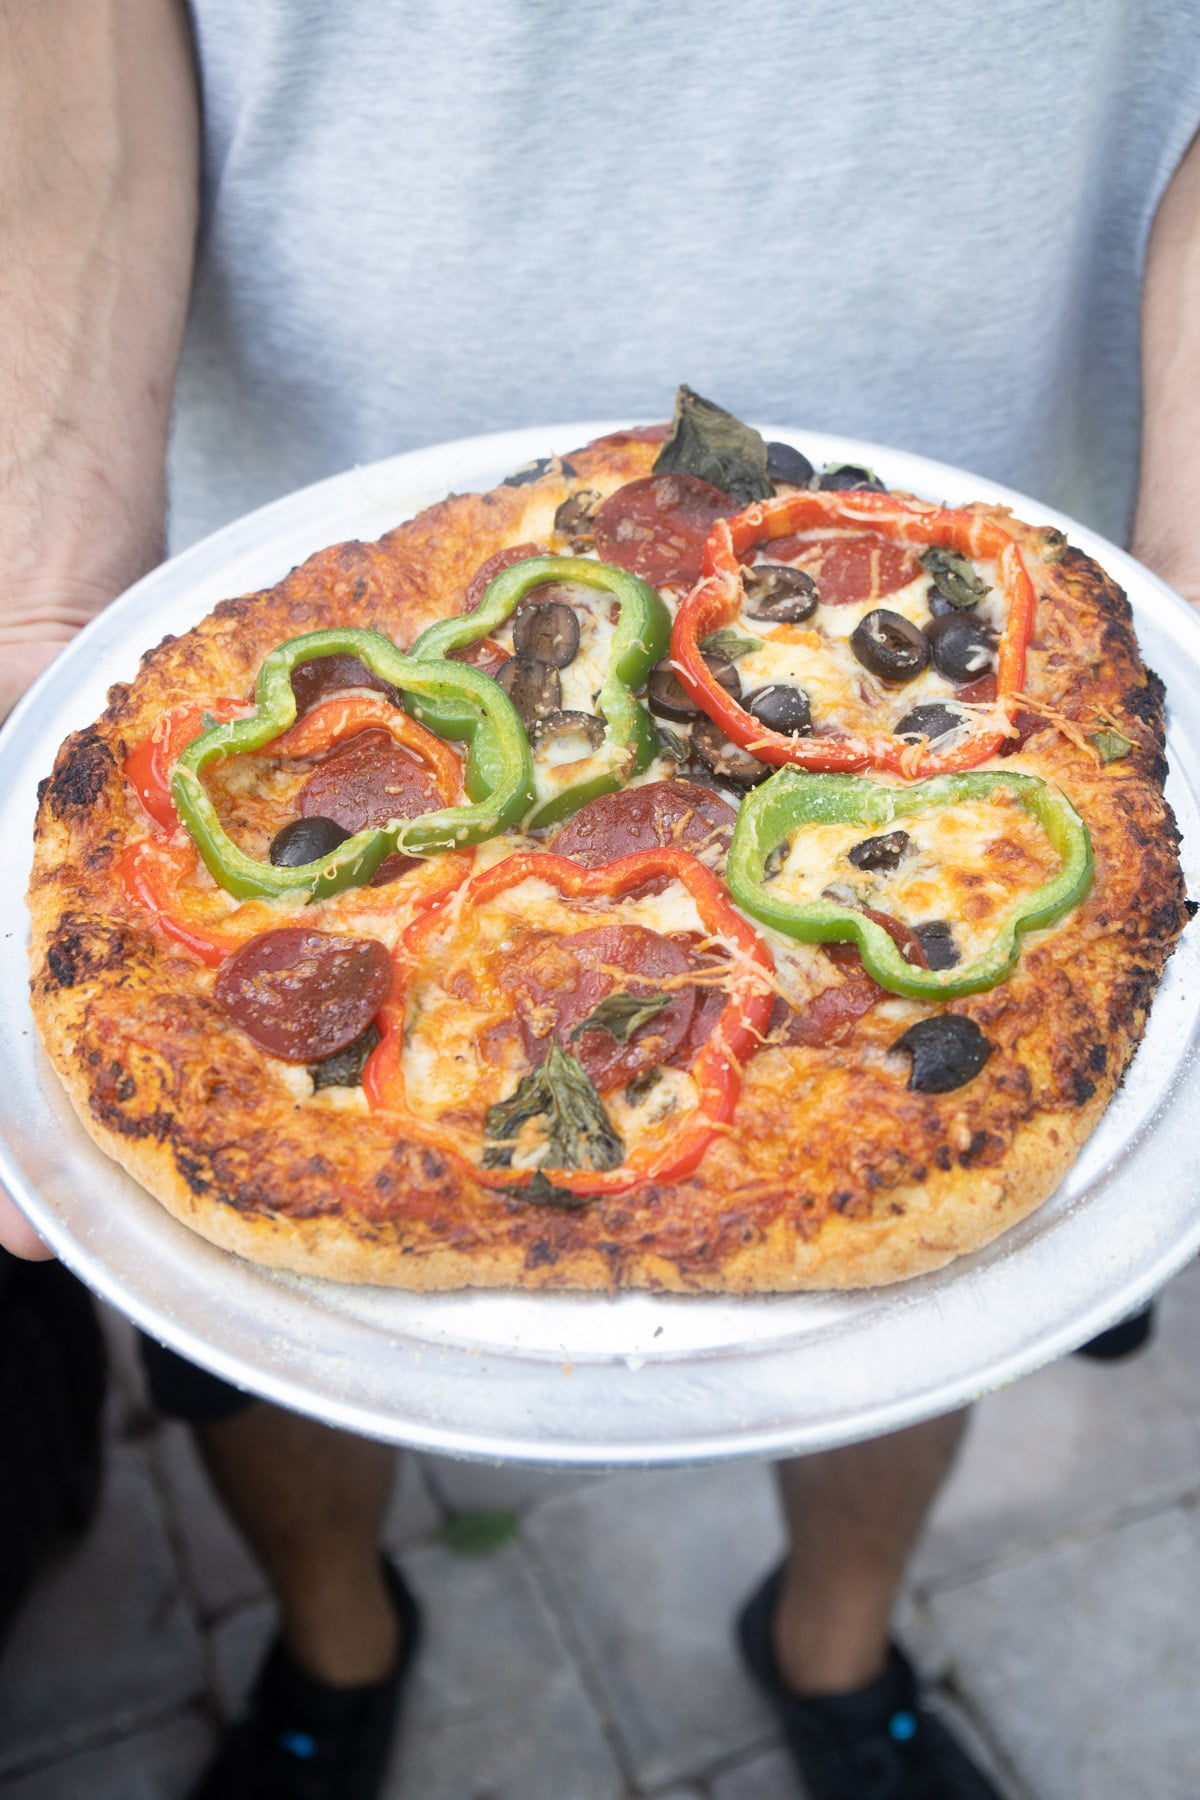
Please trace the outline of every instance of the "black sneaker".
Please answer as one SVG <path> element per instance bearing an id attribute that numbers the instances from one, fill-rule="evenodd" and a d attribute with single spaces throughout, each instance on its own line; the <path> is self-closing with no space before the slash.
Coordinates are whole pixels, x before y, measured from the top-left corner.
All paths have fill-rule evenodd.
<path id="1" fill-rule="evenodd" d="M 400 1698 L 419 1641 L 421 1624 L 416 1600 L 393 1565 L 384 1558 L 383 1572 L 404 1635 L 396 1667 L 383 1683 L 336 1689 L 311 1679 L 290 1661 L 278 1640 L 269 1651 L 241 1719 L 232 1726 L 189 1800 L 379 1800 Z"/>
<path id="2" fill-rule="evenodd" d="M 799 1697 L 785 1685 L 775 1659 L 770 1631 L 782 1576 L 777 1570 L 748 1602 L 738 1621 L 738 1641 L 748 1669 L 782 1726 L 786 1742 L 803 1783 L 807 1800 L 1003 1800 L 941 1722 L 921 1704 L 913 1668 L 898 1647 L 892 1644 L 885 1673 L 867 1686 L 846 1695 Z"/>

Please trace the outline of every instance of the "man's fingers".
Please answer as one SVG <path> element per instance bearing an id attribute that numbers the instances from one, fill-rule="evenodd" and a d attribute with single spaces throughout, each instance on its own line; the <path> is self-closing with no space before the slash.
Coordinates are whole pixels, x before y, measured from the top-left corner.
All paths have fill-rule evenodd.
<path id="1" fill-rule="evenodd" d="M 0 1189 L 0 1246 L 22 1260 L 51 1260 L 55 1254 L 42 1240 L 4 1190 Z"/>

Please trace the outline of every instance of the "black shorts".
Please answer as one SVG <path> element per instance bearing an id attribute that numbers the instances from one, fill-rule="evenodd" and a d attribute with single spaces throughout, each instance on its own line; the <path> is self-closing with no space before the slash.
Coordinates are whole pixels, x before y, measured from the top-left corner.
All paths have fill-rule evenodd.
<path id="1" fill-rule="evenodd" d="M 214 1423 L 237 1414 L 253 1402 L 255 1397 L 227 1383 L 139 1333 L 142 1358 L 152 1399 L 162 1415 L 196 1424 Z M 1116 1361 L 1140 1349 L 1152 1335 L 1154 1310 L 1153 1303 L 1080 1347 L 1077 1354 L 1095 1360 Z"/>

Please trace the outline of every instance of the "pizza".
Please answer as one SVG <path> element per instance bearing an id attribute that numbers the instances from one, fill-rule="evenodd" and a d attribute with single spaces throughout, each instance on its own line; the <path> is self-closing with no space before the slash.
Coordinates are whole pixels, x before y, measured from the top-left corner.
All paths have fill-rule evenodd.
<path id="1" fill-rule="evenodd" d="M 1162 969 L 1188 914 L 1164 783 L 1162 685 L 1142 666 L 1124 594 L 1060 533 L 986 503 L 956 508 L 886 489 L 870 469 L 813 465 L 683 388 L 672 426 L 624 430 L 517 471 L 490 492 L 453 495 L 379 539 L 325 548 L 268 590 L 223 601 L 197 628 L 152 647 L 96 723 L 68 738 L 40 792 L 31 893 L 33 1010 L 45 1045 L 87 1131 L 174 1215 L 213 1242 L 272 1268 L 415 1289 L 494 1286 L 742 1292 L 870 1286 L 914 1276 L 983 1246 L 1048 1198 L 1101 1117 L 1139 1040 Z"/>

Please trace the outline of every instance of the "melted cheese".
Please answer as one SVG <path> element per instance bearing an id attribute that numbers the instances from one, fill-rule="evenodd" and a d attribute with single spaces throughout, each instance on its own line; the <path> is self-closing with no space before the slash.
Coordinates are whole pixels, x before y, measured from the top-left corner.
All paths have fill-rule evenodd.
<path id="1" fill-rule="evenodd" d="M 951 922 L 954 940 L 965 962 L 985 952 L 1003 925 L 1036 889 L 1055 876 L 1061 865 L 1043 830 L 1023 808 L 1000 790 L 989 800 L 953 805 L 907 817 L 901 812 L 886 830 L 905 830 L 910 846 L 895 870 L 861 870 L 849 861 L 849 850 L 875 832 L 858 825 L 805 825 L 789 839 L 786 857 L 770 889 L 781 898 L 803 904 L 816 901 L 831 887 L 850 902 L 888 913 L 913 927 L 937 920 Z"/>

